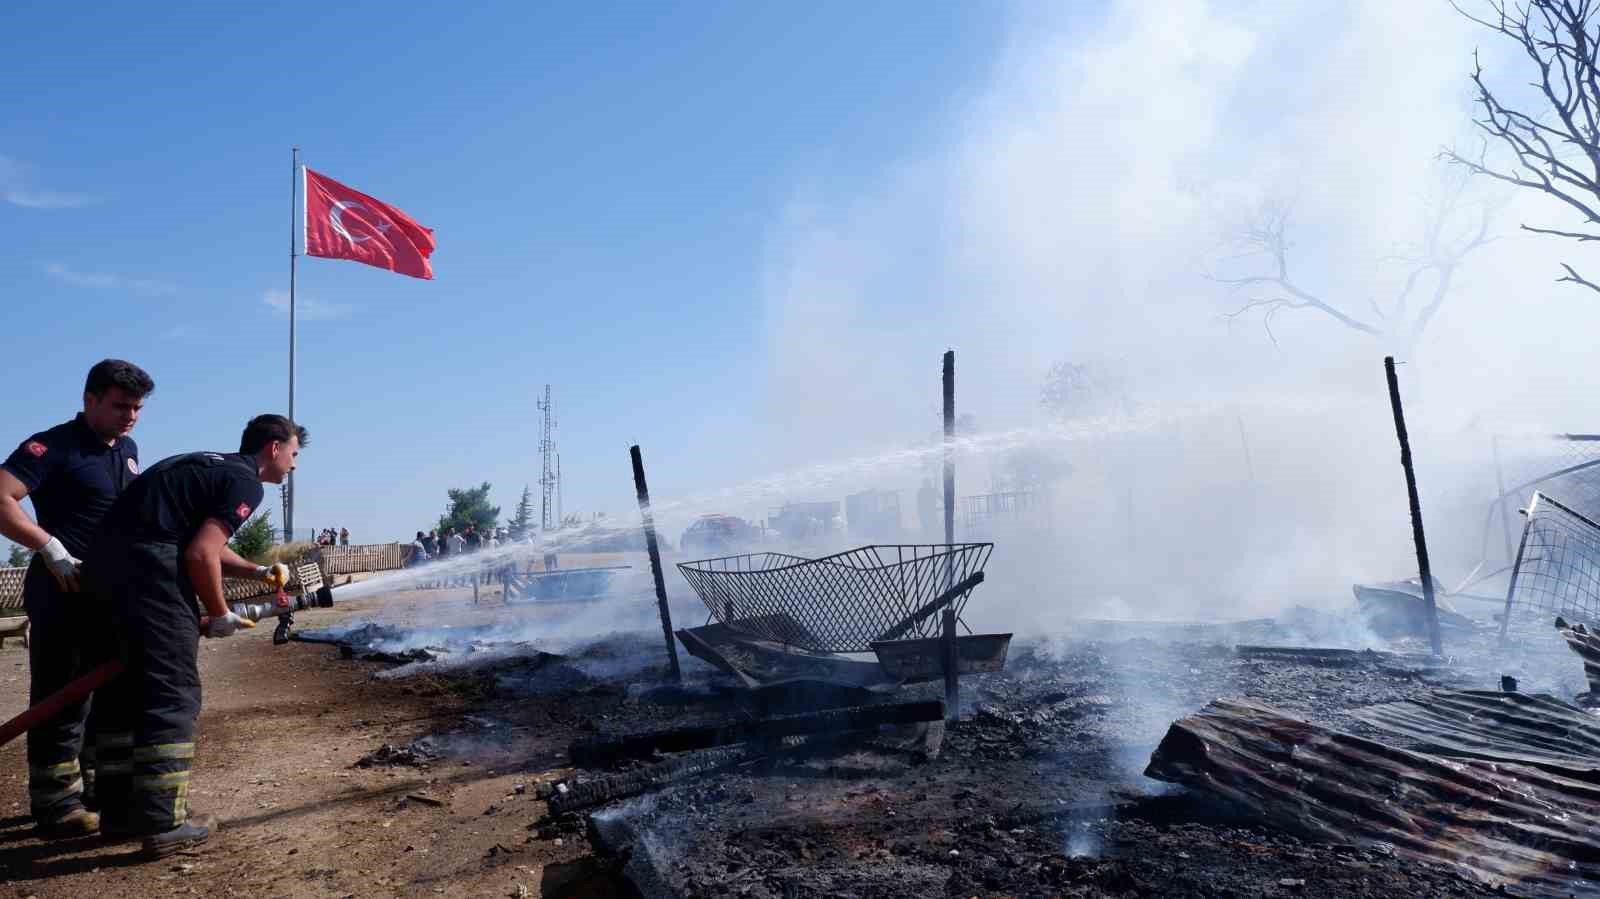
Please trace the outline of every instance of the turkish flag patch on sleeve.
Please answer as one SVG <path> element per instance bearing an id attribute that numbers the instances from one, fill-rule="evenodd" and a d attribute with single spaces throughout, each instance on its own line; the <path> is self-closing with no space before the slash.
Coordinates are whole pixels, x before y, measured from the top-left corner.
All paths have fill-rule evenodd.
<path id="1" fill-rule="evenodd" d="M 42 457 L 47 451 L 47 447 L 41 442 L 36 440 L 27 442 L 26 448 L 29 453 L 35 457 Z"/>
<path id="2" fill-rule="evenodd" d="M 242 502 L 236 509 L 236 516 L 241 520 L 247 519 L 252 511 L 250 506 Z"/>

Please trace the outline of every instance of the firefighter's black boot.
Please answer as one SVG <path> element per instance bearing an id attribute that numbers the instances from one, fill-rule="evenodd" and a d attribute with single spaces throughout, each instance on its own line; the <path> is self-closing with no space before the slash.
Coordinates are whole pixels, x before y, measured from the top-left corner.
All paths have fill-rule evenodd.
<path id="1" fill-rule="evenodd" d="M 208 840 L 213 828 L 213 818 L 209 815 L 197 815 L 190 817 L 177 827 L 165 832 L 144 836 L 142 843 L 142 853 L 146 858 L 157 859 L 165 857 L 184 849 L 194 847 Z"/>

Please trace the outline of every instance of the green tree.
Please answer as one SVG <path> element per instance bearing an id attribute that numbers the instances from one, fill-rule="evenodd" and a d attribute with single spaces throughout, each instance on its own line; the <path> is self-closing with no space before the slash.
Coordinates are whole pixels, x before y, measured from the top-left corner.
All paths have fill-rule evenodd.
<path id="1" fill-rule="evenodd" d="M 452 528 L 462 532 L 468 524 L 474 525 L 481 532 L 496 525 L 501 508 L 489 505 L 488 498 L 491 486 L 487 481 L 477 487 L 467 488 L 451 488 L 447 490 L 448 504 L 446 513 L 440 517 L 438 527 L 442 530 Z"/>
<path id="2" fill-rule="evenodd" d="M 250 519 L 238 529 L 229 543 L 231 549 L 239 555 L 252 561 L 264 563 L 274 543 L 274 534 L 270 519 L 270 509 L 263 509 L 260 513 Z"/>
<path id="3" fill-rule="evenodd" d="M 26 567 L 30 561 L 32 553 L 21 546 L 13 543 L 10 547 L 7 565 L 9 567 Z"/>
<path id="4" fill-rule="evenodd" d="M 530 487 L 526 484 L 516 508 L 516 512 L 510 524 L 511 536 L 515 539 L 519 539 L 524 536 L 532 525 L 533 506 Z"/>

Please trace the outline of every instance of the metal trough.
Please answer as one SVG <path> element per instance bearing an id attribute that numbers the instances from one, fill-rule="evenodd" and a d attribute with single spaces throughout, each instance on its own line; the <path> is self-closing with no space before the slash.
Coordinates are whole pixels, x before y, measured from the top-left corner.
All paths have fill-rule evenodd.
<path id="1" fill-rule="evenodd" d="M 577 601 L 602 599 L 610 593 L 612 579 L 616 572 L 627 569 L 631 566 L 609 566 L 528 572 L 508 578 L 507 601 Z"/>

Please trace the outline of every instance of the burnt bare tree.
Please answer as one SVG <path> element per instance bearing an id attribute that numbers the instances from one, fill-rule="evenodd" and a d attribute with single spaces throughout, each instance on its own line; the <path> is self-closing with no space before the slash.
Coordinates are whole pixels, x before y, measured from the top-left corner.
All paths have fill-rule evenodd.
<path id="1" fill-rule="evenodd" d="M 1531 86 L 1539 92 L 1547 109 L 1524 111 L 1507 106 L 1485 81 L 1483 68 L 1475 51 L 1472 79 L 1481 116 L 1475 123 L 1483 133 L 1483 146 L 1475 156 L 1445 149 L 1441 156 L 1473 173 L 1548 194 L 1578 213 L 1586 228 L 1600 228 L 1600 89 L 1600 31 L 1594 24 L 1596 9 L 1593 0 L 1533 0 L 1515 4 L 1486 0 L 1487 16 L 1473 15 L 1452 2 L 1457 13 L 1517 43 L 1540 73 Z M 1523 223 L 1522 230 L 1584 242 L 1600 240 L 1600 232 L 1536 227 Z M 1562 263 L 1567 275 L 1557 279 L 1600 292 L 1600 285 L 1580 275 L 1570 264 Z M 1497 144 L 1513 154 L 1500 166 L 1487 161 L 1488 145 Z"/>
<path id="2" fill-rule="evenodd" d="M 1046 374 L 1040 390 L 1040 404 L 1056 419 L 1069 419 L 1091 415 L 1132 414 L 1137 407 L 1120 365 L 1101 361 L 1072 362 L 1064 359 L 1053 364 Z"/>
<path id="3" fill-rule="evenodd" d="M 1258 273 L 1239 277 L 1210 276 L 1246 301 L 1223 317 L 1230 322 L 1259 314 L 1270 339 L 1277 343 L 1272 327 L 1276 316 L 1286 312 L 1309 312 L 1376 339 L 1397 350 L 1410 351 L 1449 298 L 1460 267 L 1470 254 L 1491 240 L 1489 231 L 1498 203 L 1470 196 L 1468 189 L 1469 173 L 1446 169 L 1442 173 L 1425 207 L 1420 239 L 1379 262 L 1399 268 L 1404 274 L 1387 299 L 1369 296 L 1361 309 L 1333 298 L 1298 279 L 1294 257 L 1292 204 L 1282 201 L 1265 203 L 1255 218 L 1235 235 L 1238 252 L 1231 261 L 1250 260 Z"/>

